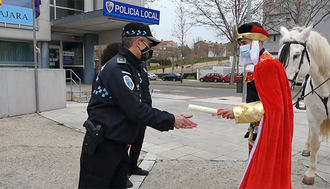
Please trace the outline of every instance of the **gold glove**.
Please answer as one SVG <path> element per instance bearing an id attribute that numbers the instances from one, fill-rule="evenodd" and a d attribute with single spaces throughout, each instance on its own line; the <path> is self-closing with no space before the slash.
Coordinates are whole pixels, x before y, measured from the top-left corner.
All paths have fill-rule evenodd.
<path id="1" fill-rule="evenodd" d="M 248 123 L 260 121 L 262 117 L 264 114 L 264 109 L 262 104 L 261 101 L 255 101 L 257 102 L 247 103 L 247 104 L 235 107 L 233 109 L 234 114 L 236 123 Z"/>

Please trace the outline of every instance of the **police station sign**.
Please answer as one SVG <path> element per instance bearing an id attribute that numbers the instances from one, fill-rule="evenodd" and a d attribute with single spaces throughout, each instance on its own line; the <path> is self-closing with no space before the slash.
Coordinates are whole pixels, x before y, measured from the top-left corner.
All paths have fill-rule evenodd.
<path id="1" fill-rule="evenodd" d="M 3 4 L 0 7 L 0 22 L 14 24 L 24 25 L 33 26 L 33 9 L 31 8 L 26 7 L 27 5 L 23 2 L 27 0 L 18 1 L 12 2 L 14 1 L 10 1 L 6 0 L 8 1 L 2 1 Z M 22 5 L 22 6 L 19 5 L 23 4 Z"/>
<path id="2" fill-rule="evenodd" d="M 159 24 L 160 16 L 160 12 L 156 10 L 150 9 L 145 8 L 128 4 L 122 3 L 116 1 L 108 0 L 104 0 L 104 4 L 103 13 L 104 16 L 116 18 L 129 20 L 147 23 L 154 24 Z"/>

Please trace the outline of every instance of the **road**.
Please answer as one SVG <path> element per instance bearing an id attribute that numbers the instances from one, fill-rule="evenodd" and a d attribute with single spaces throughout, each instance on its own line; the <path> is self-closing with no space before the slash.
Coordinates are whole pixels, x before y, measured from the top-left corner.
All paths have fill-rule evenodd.
<path id="1" fill-rule="evenodd" d="M 159 93 L 177 95 L 187 96 L 196 97 L 206 97 L 204 98 L 211 97 L 218 97 L 231 96 L 235 96 L 239 97 L 243 94 L 239 93 L 236 93 L 236 89 L 228 88 L 217 88 L 197 87 L 183 86 L 163 85 L 150 85 L 150 90 L 154 93 Z"/>

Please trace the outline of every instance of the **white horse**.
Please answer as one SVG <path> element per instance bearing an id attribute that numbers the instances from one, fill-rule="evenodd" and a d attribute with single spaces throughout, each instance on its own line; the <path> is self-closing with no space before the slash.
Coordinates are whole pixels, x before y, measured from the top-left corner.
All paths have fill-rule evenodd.
<path id="1" fill-rule="evenodd" d="M 308 137 L 302 155 L 305 156 L 311 156 L 310 165 L 303 178 L 303 183 L 310 185 L 314 184 L 315 176 L 316 162 L 317 153 L 320 146 L 320 136 L 328 139 L 330 128 L 330 102 L 328 100 L 330 93 L 330 82 L 328 79 L 330 76 L 330 47 L 328 41 L 317 32 L 313 31 L 311 27 L 303 28 L 298 27 L 291 30 L 290 31 L 284 27 L 281 27 L 281 33 L 282 37 L 280 42 L 281 46 L 280 53 L 280 59 L 285 67 L 288 78 L 294 85 L 298 78 L 304 77 L 309 74 L 309 78 L 305 80 L 306 83 L 305 94 L 311 93 L 305 97 L 304 100 L 307 110 L 307 117 L 309 128 Z"/>

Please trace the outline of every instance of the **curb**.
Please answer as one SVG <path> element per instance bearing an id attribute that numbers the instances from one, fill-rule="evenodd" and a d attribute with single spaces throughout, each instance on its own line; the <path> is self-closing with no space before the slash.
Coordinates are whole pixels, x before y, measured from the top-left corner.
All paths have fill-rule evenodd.
<path id="1" fill-rule="evenodd" d="M 149 152 L 147 154 L 139 166 L 141 168 L 150 172 L 154 165 L 156 161 L 156 155 L 153 154 Z M 132 189 L 139 189 L 142 184 L 144 181 L 146 177 L 146 176 L 133 175 L 129 178 L 133 185 Z"/>

